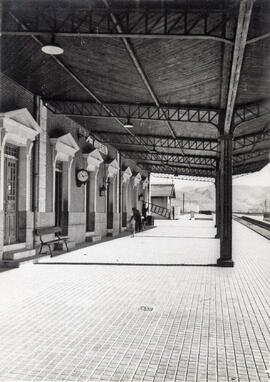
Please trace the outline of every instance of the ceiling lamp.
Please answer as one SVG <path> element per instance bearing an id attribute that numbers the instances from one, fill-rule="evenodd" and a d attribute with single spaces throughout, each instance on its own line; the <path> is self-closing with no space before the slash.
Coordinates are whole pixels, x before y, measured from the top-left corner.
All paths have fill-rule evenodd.
<path id="1" fill-rule="evenodd" d="M 124 123 L 124 127 L 127 128 L 133 128 L 134 127 L 132 123 L 131 124 L 130 119 L 128 116 L 127 122 Z"/>
<path id="2" fill-rule="evenodd" d="M 55 36 L 52 36 L 51 42 L 47 44 L 42 46 L 41 48 L 42 52 L 43 52 L 49 55 L 58 55 L 63 54 L 64 50 L 60 45 L 55 42 Z"/>
<path id="3" fill-rule="evenodd" d="M 154 154 L 158 153 L 157 152 L 155 145 L 153 145 L 153 148 L 149 150 L 149 153 Z"/>

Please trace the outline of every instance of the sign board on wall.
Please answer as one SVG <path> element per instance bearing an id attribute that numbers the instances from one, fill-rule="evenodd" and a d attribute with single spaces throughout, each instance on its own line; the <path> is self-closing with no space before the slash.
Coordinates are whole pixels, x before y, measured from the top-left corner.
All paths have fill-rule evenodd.
<path id="1" fill-rule="evenodd" d="M 87 138 L 87 142 L 91 144 L 92 145 L 102 153 L 106 155 L 108 154 L 108 150 L 107 146 L 103 145 L 102 143 L 90 136 Z"/>

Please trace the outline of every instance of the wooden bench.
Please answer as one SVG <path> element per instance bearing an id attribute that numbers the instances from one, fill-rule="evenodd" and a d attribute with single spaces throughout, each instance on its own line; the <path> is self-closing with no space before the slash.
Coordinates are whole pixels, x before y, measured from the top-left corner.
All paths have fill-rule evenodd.
<path id="1" fill-rule="evenodd" d="M 41 228 L 37 228 L 35 231 L 36 235 L 39 235 L 41 244 L 39 252 L 39 254 L 41 254 L 43 246 L 47 246 L 49 249 L 50 256 L 52 257 L 52 253 L 51 244 L 59 243 L 62 242 L 65 244 L 67 252 L 68 252 L 67 240 L 70 238 L 66 236 L 61 236 L 61 231 L 62 233 L 61 227 L 43 227 Z M 47 240 L 43 237 L 50 234 L 55 234 L 55 238 Z"/>

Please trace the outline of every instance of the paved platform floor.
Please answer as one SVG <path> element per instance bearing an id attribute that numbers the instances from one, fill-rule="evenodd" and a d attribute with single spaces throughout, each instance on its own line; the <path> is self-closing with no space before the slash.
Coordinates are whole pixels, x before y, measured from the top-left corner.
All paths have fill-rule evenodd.
<path id="1" fill-rule="evenodd" d="M 0 381 L 212 381 L 270 381 L 270 290 L 270 242 L 237 222 L 233 223 L 233 247 L 235 268 L 223 268 L 204 266 L 165 266 L 166 263 L 195 264 L 195 255 L 199 264 L 217 258 L 217 240 L 213 239 L 215 232 L 212 222 L 179 220 L 174 222 L 158 222 L 157 228 L 139 234 L 133 239 L 126 237 L 97 245 L 50 259 L 44 259 L 42 264 L 26 264 L 17 269 L 0 274 Z M 117 260 L 122 263 L 130 261 L 127 265 L 116 266 Z M 149 263 L 141 266 L 135 266 L 136 258 L 138 263 Z M 159 262 L 164 266 L 150 266 Z M 102 262 L 114 264 L 105 266 Z M 208 245 L 210 255 L 206 255 Z"/>
<path id="2" fill-rule="evenodd" d="M 205 220 L 189 220 L 189 216 L 184 216 L 182 219 L 173 221 L 163 220 L 157 220 L 155 228 L 138 233 L 131 240 L 130 236 L 126 236 L 119 239 L 97 244 L 89 249 L 81 249 L 56 258 L 40 260 L 39 263 L 74 263 L 91 264 L 95 263 L 120 264 L 145 264 L 149 265 L 172 264 L 178 265 L 185 264 L 196 265 L 216 264 L 219 253 L 219 240 L 215 239 L 216 230 L 213 221 Z"/>

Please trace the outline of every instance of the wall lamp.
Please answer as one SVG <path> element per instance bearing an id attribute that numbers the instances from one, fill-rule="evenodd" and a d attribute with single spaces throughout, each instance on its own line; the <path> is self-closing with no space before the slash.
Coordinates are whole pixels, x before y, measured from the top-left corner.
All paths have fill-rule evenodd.
<path id="1" fill-rule="evenodd" d="M 106 192 L 110 183 L 110 178 L 105 176 L 103 179 L 103 184 L 99 189 L 99 194 L 102 198 L 103 197 L 106 195 Z"/>
<path id="2" fill-rule="evenodd" d="M 107 190 L 105 186 L 106 185 L 102 185 L 99 190 L 99 193 L 100 197 L 104 197 L 106 193 L 106 189 Z"/>

